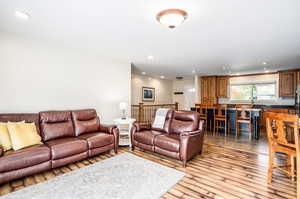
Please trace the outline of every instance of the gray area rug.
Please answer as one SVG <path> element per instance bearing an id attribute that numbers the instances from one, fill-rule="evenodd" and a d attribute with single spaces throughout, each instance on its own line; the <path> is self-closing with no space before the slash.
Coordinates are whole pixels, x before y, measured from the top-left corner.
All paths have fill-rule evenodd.
<path id="1" fill-rule="evenodd" d="M 129 153 L 124 153 L 105 160 L 79 169 L 43 182 L 0 197 L 0 199 L 155 199 L 159 198 L 180 180 L 185 174 L 179 171 L 139 157 Z"/>

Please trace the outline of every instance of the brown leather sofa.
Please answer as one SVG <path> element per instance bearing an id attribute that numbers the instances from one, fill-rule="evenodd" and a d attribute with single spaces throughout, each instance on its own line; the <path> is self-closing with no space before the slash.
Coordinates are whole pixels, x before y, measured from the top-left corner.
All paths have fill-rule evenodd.
<path id="1" fill-rule="evenodd" d="M 84 109 L 86 110 L 64 111 L 51 111 L 41 112 L 38 114 L 0 114 L 0 122 L 5 122 L 9 121 L 14 122 L 23 121 L 35 123 L 38 131 L 42 138 L 43 144 L 29 147 L 16 151 L 11 150 L 4 152 L 0 147 L 0 184 L 16 179 L 34 174 L 84 159 L 112 149 L 117 153 L 118 146 L 119 132 L 116 126 L 106 126 L 101 124 L 96 112 L 94 109 Z"/>
<path id="2" fill-rule="evenodd" d="M 141 125 L 136 123 L 132 129 L 131 135 L 133 150 L 135 146 L 145 150 L 153 152 L 164 155 L 169 157 L 174 158 L 183 162 L 183 167 L 186 167 L 186 162 L 196 155 L 201 154 L 202 150 L 203 140 L 203 129 L 204 121 L 200 121 L 199 114 L 195 112 L 185 111 L 176 111 L 170 110 L 167 115 L 163 129 L 152 128 L 151 125 Z"/>

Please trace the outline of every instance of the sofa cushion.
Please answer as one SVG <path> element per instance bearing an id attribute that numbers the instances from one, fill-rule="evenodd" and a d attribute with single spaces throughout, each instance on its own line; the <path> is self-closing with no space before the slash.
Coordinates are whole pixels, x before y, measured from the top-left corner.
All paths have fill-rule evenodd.
<path id="1" fill-rule="evenodd" d="M 11 150 L 4 153 L 4 154 L 0 159 L 0 173 L 15 170 L 32 166 L 45 162 L 50 160 L 50 148 L 45 145 L 36 145 L 34 146 L 33 146 L 16 151 Z"/>
<path id="2" fill-rule="evenodd" d="M 187 111 L 175 111 L 172 122 L 170 128 L 170 133 L 175 133 L 179 134 L 185 132 L 189 132 L 198 130 L 199 126 L 199 115 L 197 112 Z"/>
<path id="3" fill-rule="evenodd" d="M 8 125 L 7 127 L 8 122 L 2 123 L 4 122 L 0 122 L 0 146 L 4 149 L 2 150 L 7 151 L 11 149 L 12 149 L 12 143 L 11 138 L 9 132 Z M 16 124 L 21 124 L 25 123 L 24 119 L 23 121 L 17 122 L 10 122 L 10 123 L 15 125 Z"/>
<path id="4" fill-rule="evenodd" d="M 37 129 L 36 128 L 35 123 L 14 123 L 8 122 L 7 125 L 8 130 L 9 128 L 9 133 L 12 145 L 12 148 L 15 150 L 19 150 L 26 147 L 35 145 L 40 144 L 41 144 L 41 136 L 37 133 Z"/>
<path id="5" fill-rule="evenodd" d="M 151 130 L 147 130 L 143 131 L 134 133 L 134 140 L 135 140 L 144 144 L 150 145 L 154 145 L 154 138 L 159 135 L 163 135 L 164 133 L 159 131 Z"/>
<path id="6" fill-rule="evenodd" d="M 159 128 L 151 128 L 154 130 L 163 132 L 168 133 L 169 133 L 171 122 L 173 118 L 174 111 L 173 110 L 169 110 L 166 116 L 166 117 L 163 129 Z M 153 126 L 153 122 L 154 122 L 153 120 L 152 124 Z"/>
<path id="7" fill-rule="evenodd" d="M 105 146 L 111 144 L 113 144 L 114 140 L 114 136 L 112 134 L 108 134 L 99 132 L 95 132 L 93 133 L 88 133 L 78 136 L 78 138 L 86 140 L 88 144 L 89 149 L 97 148 L 100 147 Z"/>
<path id="8" fill-rule="evenodd" d="M 0 121 L 0 145 L 3 149 L 5 151 L 10 150 L 12 148 L 12 144 L 10 139 L 9 132 L 7 127 L 7 123 L 1 123 Z"/>
<path id="9" fill-rule="evenodd" d="M 30 123 L 34 122 L 37 128 L 38 133 L 40 134 L 40 128 L 39 124 L 40 124 L 39 118 L 39 114 L 35 113 L 6 113 L 4 114 L 0 114 L 0 122 L 4 122 L 7 123 L 8 121 L 11 122 L 23 122 Z"/>
<path id="10" fill-rule="evenodd" d="M 72 116 L 74 124 L 76 137 L 77 136 L 78 136 L 85 133 L 95 132 L 99 130 L 100 126 L 100 122 L 95 109 L 83 109 L 85 110 L 80 110 L 72 111 Z"/>
<path id="11" fill-rule="evenodd" d="M 71 112 L 69 111 L 47 111 L 45 112 L 40 112 L 40 121 L 41 133 L 43 140 L 43 141 L 47 141 L 58 138 L 75 136 L 75 134 L 72 121 Z"/>
<path id="12" fill-rule="evenodd" d="M 84 152 L 88 150 L 87 142 L 84 140 L 80 139 L 73 137 L 75 138 L 61 138 L 48 141 L 45 144 L 50 147 L 52 160 L 63 158 Z"/>
<path id="13" fill-rule="evenodd" d="M 174 152 L 179 152 L 180 148 L 180 135 L 176 134 L 170 134 L 168 135 L 161 135 L 157 136 L 154 140 L 154 145 L 163 149 Z"/>

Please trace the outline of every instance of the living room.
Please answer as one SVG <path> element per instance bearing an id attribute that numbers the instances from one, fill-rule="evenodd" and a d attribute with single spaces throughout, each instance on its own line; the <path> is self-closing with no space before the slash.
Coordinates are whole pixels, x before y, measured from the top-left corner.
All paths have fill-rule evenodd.
<path id="1" fill-rule="evenodd" d="M 33 1 L 2 0 L 0 4 L 0 72 L 1 76 L 0 131 L 0 199 L 33 198 L 37 199 L 72 198 L 150 198 L 176 199 L 199 198 L 300 198 L 300 148 L 298 140 L 299 134 L 300 94 L 300 25 L 299 2 L 274 0 L 228 1 L 207 0 L 125 1 Z"/>

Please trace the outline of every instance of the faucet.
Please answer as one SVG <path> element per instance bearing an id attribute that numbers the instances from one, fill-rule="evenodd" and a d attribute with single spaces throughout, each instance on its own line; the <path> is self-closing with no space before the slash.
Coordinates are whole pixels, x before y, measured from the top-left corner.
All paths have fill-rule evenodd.
<path id="1" fill-rule="evenodd" d="M 251 105 L 254 105 L 254 101 L 258 100 L 257 99 L 256 95 L 255 97 L 253 96 L 252 95 L 251 101 Z"/>

